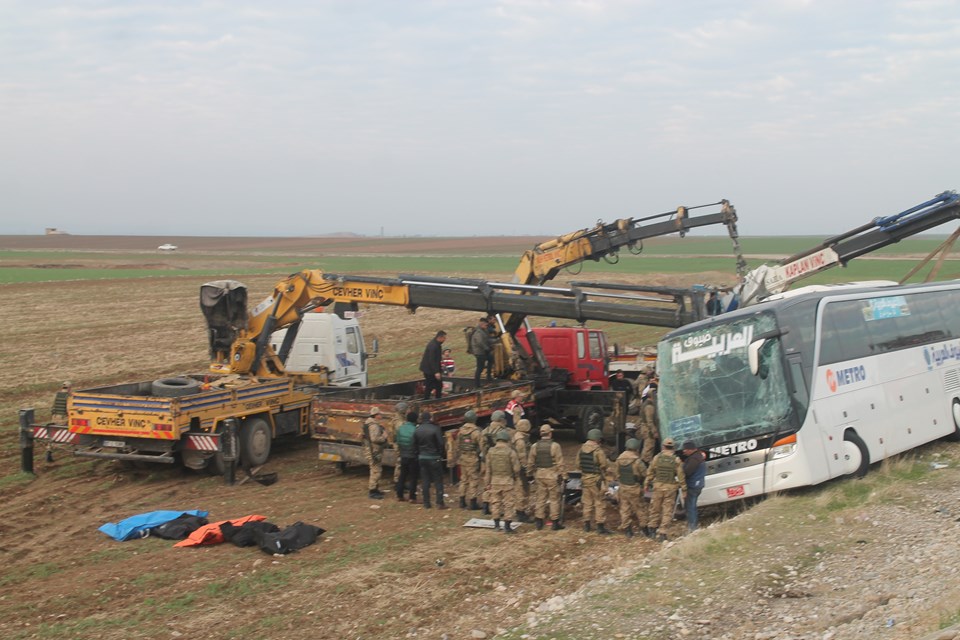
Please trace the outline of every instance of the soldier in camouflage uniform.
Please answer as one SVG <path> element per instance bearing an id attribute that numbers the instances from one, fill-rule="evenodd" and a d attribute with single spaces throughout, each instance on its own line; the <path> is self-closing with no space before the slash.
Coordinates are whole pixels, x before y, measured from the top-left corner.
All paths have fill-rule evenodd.
<path id="1" fill-rule="evenodd" d="M 628 537 L 633 537 L 633 521 L 636 520 L 637 530 L 646 533 L 647 529 L 647 510 L 646 503 L 643 498 L 643 491 L 646 477 L 647 467 L 639 457 L 638 452 L 640 445 L 638 439 L 632 438 L 626 441 L 626 450 L 617 458 L 614 468 L 619 481 L 618 493 L 620 508 L 620 530 Z"/>
<path id="2" fill-rule="evenodd" d="M 657 388 L 656 383 L 651 383 L 651 387 L 646 399 L 643 401 L 640 412 L 640 426 L 639 435 L 642 440 L 642 451 L 639 456 L 648 466 L 654 455 L 659 438 L 659 420 L 657 414 Z"/>
<path id="3" fill-rule="evenodd" d="M 648 524 L 648 536 L 652 537 L 656 533 L 659 540 L 665 540 L 667 535 L 662 531 L 673 519 L 674 510 L 678 489 L 686 498 L 686 482 L 682 462 L 674 450 L 675 445 L 673 438 L 666 438 L 663 443 L 663 450 L 654 457 L 648 469 L 646 479 L 646 486 L 652 487 L 652 497 L 649 509 Z"/>
<path id="4" fill-rule="evenodd" d="M 481 431 L 481 463 L 485 465 L 487 452 L 494 447 L 496 434 L 500 431 L 507 429 L 505 413 L 501 410 L 496 410 L 491 415 L 491 423 Z M 489 500 L 489 491 L 485 488 L 482 497 L 484 515 L 490 515 Z"/>
<path id="5" fill-rule="evenodd" d="M 521 464 L 521 473 L 518 475 L 515 494 L 517 503 L 517 517 L 519 522 L 529 522 L 528 515 L 528 510 L 530 506 L 530 491 L 528 473 L 526 466 L 529 453 L 529 434 L 531 427 L 530 421 L 521 418 L 515 423 L 516 429 L 511 440 L 511 444 L 517 454 Z"/>
<path id="6" fill-rule="evenodd" d="M 71 388 L 71 382 L 65 381 L 55 396 L 51 411 L 51 420 L 53 424 L 62 425 L 67 423 L 67 403 Z"/>
<path id="7" fill-rule="evenodd" d="M 481 455 L 481 431 L 475 423 L 477 419 L 476 411 L 469 410 L 464 414 L 465 424 L 459 428 L 451 449 L 451 466 L 460 466 L 459 500 L 461 509 L 469 508 L 473 510 L 481 509 L 478 501 L 482 494 L 480 453 Z"/>
<path id="8" fill-rule="evenodd" d="M 379 484 L 382 474 L 382 454 L 388 440 L 387 431 L 380 425 L 381 413 L 378 407 L 372 407 L 369 412 L 369 416 L 363 425 L 363 449 L 369 469 L 368 494 L 370 498 L 381 499 L 385 496 L 379 489 Z"/>
<path id="9" fill-rule="evenodd" d="M 388 441 L 393 444 L 395 449 L 397 449 L 397 461 L 394 467 L 394 486 L 400 481 L 400 472 L 401 468 L 400 459 L 399 446 L 396 438 L 399 427 L 406 422 L 406 415 L 408 407 L 408 403 L 400 401 L 394 406 L 395 412 L 388 430 Z"/>
<path id="10" fill-rule="evenodd" d="M 511 527 L 515 514 L 515 504 L 514 487 L 521 468 L 517 454 L 509 444 L 510 434 L 505 430 L 501 430 L 496 435 L 496 445 L 488 451 L 486 463 L 485 480 L 490 496 L 490 508 L 494 519 L 495 529 L 499 529 L 501 517 L 504 521 L 504 531 L 509 534 L 515 533 Z"/>
<path id="11" fill-rule="evenodd" d="M 552 440 L 552 427 L 543 424 L 540 428 L 540 440 L 531 447 L 527 460 L 527 472 L 533 472 L 536 489 L 536 502 L 534 511 L 536 528 L 542 531 L 549 504 L 549 516 L 553 523 L 552 530 L 560 530 L 564 528 L 560 521 L 560 502 L 563 498 L 561 490 L 562 483 L 566 481 L 563 457 L 560 445 Z"/>
<path id="12" fill-rule="evenodd" d="M 605 505 L 603 499 L 609 462 L 600 445 L 602 438 L 602 432 L 598 429 L 591 429 L 587 435 L 588 440 L 581 448 L 578 455 L 577 465 L 581 472 L 584 531 L 591 531 L 591 520 L 595 521 L 598 533 L 606 535 L 611 533 L 605 526 Z"/>

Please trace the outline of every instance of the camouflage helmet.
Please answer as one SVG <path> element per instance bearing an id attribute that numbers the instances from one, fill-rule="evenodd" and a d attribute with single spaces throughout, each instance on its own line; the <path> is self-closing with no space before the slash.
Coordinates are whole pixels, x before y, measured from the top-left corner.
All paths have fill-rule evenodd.
<path id="1" fill-rule="evenodd" d="M 466 411 L 464 415 L 464 421 L 474 423 L 477 419 L 477 415 L 475 411 L 471 409 Z"/>
<path id="2" fill-rule="evenodd" d="M 379 408 L 379 407 L 374 406 L 369 409 L 369 416 L 371 417 L 375 417 L 382 414 Z"/>
<path id="3" fill-rule="evenodd" d="M 590 429 L 587 434 L 587 440 L 595 440 L 600 441 L 603 437 L 602 431 L 598 429 Z"/>
<path id="4" fill-rule="evenodd" d="M 506 430 L 499 430 L 495 436 L 495 440 L 500 441 L 504 441 L 509 442 L 510 438 L 510 433 Z"/>
<path id="5" fill-rule="evenodd" d="M 525 419 L 517 420 L 516 427 L 517 430 L 524 433 L 528 433 L 531 429 L 531 424 L 529 420 Z"/>
<path id="6" fill-rule="evenodd" d="M 640 441 L 635 438 L 631 438 L 626 441 L 625 446 L 627 450 L 634 451 L 640 449 Z"/>
<path id="7" fill-rule="evenodd" d="M 407 402 L 400 401 L 396 404 L 394 408 L 397 414 L 405 414 L 409 406 Z"/>
<path id="8" fill-rule="evenodd" d="M 663 448 L 670 449 L 674 449 L 675 445 L 675 442 L 673 438 L 666 438 L 662 443 Z"/>
<path id="9" fill-rule="evenodd" d="M 496 422 L 506 422 L 505 412 L 501 410 L 495 410 L 491 415 L 491 421 Z"/>
<path id="10" fill-rule="evenodd" d="M 545 424 L 540 427 L 539 432 L 541 436 L 547 436 L 552 434 L 552 428 L 549 424 Z"/>

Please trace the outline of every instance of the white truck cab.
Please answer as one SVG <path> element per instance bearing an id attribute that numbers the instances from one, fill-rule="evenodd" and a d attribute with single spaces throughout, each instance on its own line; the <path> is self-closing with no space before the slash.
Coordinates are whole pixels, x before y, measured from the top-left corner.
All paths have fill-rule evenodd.
<path id="1" fill-rule="evenodd" d="M 284 366 L 287 373 L 308 373 L 324 366 L 329 373 L 330 384 L 343 387 L 356 387 L 367 386 L 368 382 L 366 361 L 372 354 L 367 353 L 358 321 L 354 318 L 344 319 L 333 313 L 317 311 L 305 314 Z M 281 329 L 271 335 L 270 344 L 278 354 L 288 329 Z"/>

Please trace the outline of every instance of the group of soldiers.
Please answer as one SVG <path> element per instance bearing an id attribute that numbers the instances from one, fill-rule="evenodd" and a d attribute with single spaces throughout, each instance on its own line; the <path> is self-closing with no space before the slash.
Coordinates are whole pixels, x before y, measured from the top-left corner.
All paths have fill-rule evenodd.
<path id="1" fill-rule="evenodd" d="M 492 518 L 496 529 L 513 534 L 515 522 L 534 522 L 536 529 L 563 530 L 564 493 L 568 478 L 560 445 L 553 440 L 553 428 L 546 424 L 539 428 L 539 440 L 531 442 L 531 423 L 524 416 L 522 391 L 515 391 L 506 409 L 492 412 L 489 425 L 480 429 L 473 409 L 464 413 L 464 424 L 449 438 L 444 439 L 442 456 L 450 469 L 460 468 L 458 495 L 460 509 L 481 511 Z M 580 473 L 584 531 L 607 535 L 612 533 L 606 526 L 606 497 L 609 480 L 617 481 L 621 532 L 632 538 L 638 532 L 650 538 L 665 539 L 664 527 L 673 521 L 677 493 L 686 498 L 687 486 L 682 462 L 670 437 L 658 444 L 659 431 L 656 422 L 656 385 L 641 378 L 643 392 L 638 410 L 639 428 L 629 430 L 625 449 L 615 460 L 609 460 L 601 444 L 603 433 L 597 429 L 590 430 L 574 464 Z M 408 413 L 406 403 L 397 403 L 392 428 L 399 459 L 395 467 L 394 486 L 399 500 L 416 502 L 417 437 L 423 440 L 438 427 L 429 423 L 429 414 Z M 371 499 L 384 497 L 380 489 L 382 453 L 392 438 L 378 409 L 373 409 L 364 427 L 365 450 L 370 467 L 369 490 Z M 423 504 L 428 507 L 431 480 L 423 482 Z M 438 507 L 444 509 L 442 483 L 436 490 Z"/>

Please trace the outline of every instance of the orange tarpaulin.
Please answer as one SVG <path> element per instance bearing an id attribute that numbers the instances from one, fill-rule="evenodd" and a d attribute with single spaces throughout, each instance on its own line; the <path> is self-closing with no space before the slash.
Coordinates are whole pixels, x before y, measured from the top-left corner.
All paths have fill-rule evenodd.
<path id="1" fill-rule="evenodd" d="M 174 547 L 184 547 L 219 544 L 224 542 L 224 538 L 221 530 L 221 524 L 230 523 L 237 528 L 247 522 L 262 521 L 267 517 L 260 515 L 250 515 L 237 519 L 220 521 L 206 525 L 196 530 L 187 538 L 175 544 Z"/>

